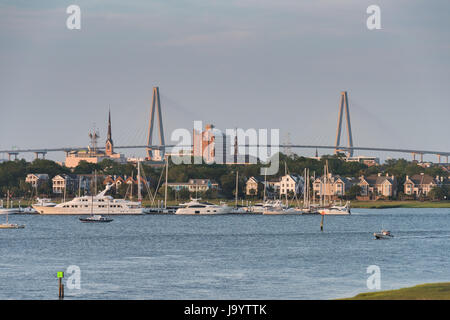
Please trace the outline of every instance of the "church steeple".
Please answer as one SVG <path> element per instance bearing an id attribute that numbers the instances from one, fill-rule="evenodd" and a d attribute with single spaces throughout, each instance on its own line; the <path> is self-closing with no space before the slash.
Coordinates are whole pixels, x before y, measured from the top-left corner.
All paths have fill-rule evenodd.
<path id="1" fill-rule="evenodd" d="M 108 124 L 108 130 L 106 143 L 105 147 L 105 151 L 107 155 L 112 155 L 113 153 L 113 142 L 112 138 L 111 121 L 111 113 L 109 109 Z"/>

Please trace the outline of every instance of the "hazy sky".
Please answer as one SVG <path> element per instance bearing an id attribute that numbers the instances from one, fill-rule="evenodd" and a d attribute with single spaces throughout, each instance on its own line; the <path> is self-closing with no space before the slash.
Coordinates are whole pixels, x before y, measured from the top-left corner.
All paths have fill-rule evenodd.
<path id="1" fill-rule="evenodd" d="M 378 0 L 163 0 L 157 1 L 77 0 L 1 1 L 0 8 L 0 149 L 41 147 L 84 146 L 88 144 L 88 131 L 96 124 L 104 144 L 108 108 L 112 111 L 113 138 L 116 145 L 144 144 L 153 86 L 160 86 L 166 140 L 168 144 L 171 131 L 177 128 L 192 129 L 194 119 L 213 124 L 220 128 L 279 128 L 283 143 L 289 131 L 291 144 L 334 144 L 340 91 L 347 90 L 349 95 L 354 144 L 358 146 L 413 148 L 450 151 L 450 1 Z M 381 30 L 367 30 L 367 7 L 373 3 L 381 7 Z M 68 30 L 66 9 L 71 3 L 81 7 L 81 30 Z M 63 154 L 48 154 L 50 158 L 61 159 Z"/>

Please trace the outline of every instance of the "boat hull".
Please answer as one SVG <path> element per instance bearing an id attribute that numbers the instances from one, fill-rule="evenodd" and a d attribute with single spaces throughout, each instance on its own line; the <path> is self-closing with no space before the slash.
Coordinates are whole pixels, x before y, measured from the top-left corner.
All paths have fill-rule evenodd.
<path id="1" fill-rule="evenodd" d="M 84 219 L 80 219 L 81 222 L 86 223 L 108 223 L 113 221 L 113 219 L 97 220 Z"/>
<path id="2" fill-rule="evenodd" d="M 216 215 L 231 214 L 232 212 L 232 208 L 194 208 L 180 208 L 174 213 L 177 215 Z"/>
<path id="3" fill-rule="evenodd" d="M 12 214 L 16 214 L 20 212 L 20 209 L 16 208 L 13 208 L 9 209 L 0 209 L 0 215 Z"/>
<path id="4" fill-rule="evenodd" d="M 290 208 L 288 209 L 284 209 L 276 210 L 278 209 L 272 210 L 265 210 L 263 211 L 263 215 L 299 215 L 303 214 L 302 210 L 292 209 L 294 208 Z"/>
<path id="5" fill-rule="evenodd" d="M 0 224 L 0 229 L 22 229 L 26 227 L 24 225 L 10 224 Z"/>
<path id="6" fill-rule="evenodd" d="M 348 212 L 336 212 L 324 211 L 320 211 L 320 214 L 325 215 L 349 215 L 352 213 Z"/>
<path id="7" fill-rule="evenodd" d="M 144 214 L 144 208 L 135 208 L 131 209 L 123 208 L 117 208 L 113 209 L 109 208 L 94 208 L 94 211 L 90 208 L 78 208 L 75 210 L 72 208 L 54 207 L 50 207 L 33 205 L 33 207 L 39 214 L 44 215 L 90 215 L 94 214 L 117 215 L 140 215 Z"/>

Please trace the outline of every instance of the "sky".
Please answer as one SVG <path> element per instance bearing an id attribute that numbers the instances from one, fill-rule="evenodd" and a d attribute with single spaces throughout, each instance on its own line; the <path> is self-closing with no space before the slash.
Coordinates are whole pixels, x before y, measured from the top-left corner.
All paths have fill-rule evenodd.
<path id="1" fill-rule="evenodd" d="M 108 110 L 111 110 L 113 140 L 116 145 L 145 145 L 153 86 L 159 86 L 166 142 L 170 143 L 171 132 L 178 128 L 192 129 L 194 120 L 212 123 L 220 129 L 233 128 L 280 129 L 280 143 L 333 145 L 335 140 L 340 92 L 348 91 L 354 145 L 364 147 L 408 148 L 450 151 L 449 127 L 450 111 L 450 2 L 443 0 L 418 1 L 414 0 L 340 0 L 163 0 L 159 1 L 79 0 L 0 1 L 0 149 L 88 146 L 88 132 L 95 126 L 100 134 L 100 145 L 106 138 Z M 367 7 L 374 4 L 381 8 L 381 30 L 369 30 L 366 25 Z M 81 8 L 81 30 L 68 30 L 66 8 L 73 3 Z M 412 157 L 399 154 L 356 152 L 360 154 L 387 157 Z M 125 151 L 128 156 L 143 156 L 143 151 Z M 46 157 L 62 161 L 63 153 L 47 155 Z M 302 150 L 299 154 L 312 155 L 313 150 Z"/>

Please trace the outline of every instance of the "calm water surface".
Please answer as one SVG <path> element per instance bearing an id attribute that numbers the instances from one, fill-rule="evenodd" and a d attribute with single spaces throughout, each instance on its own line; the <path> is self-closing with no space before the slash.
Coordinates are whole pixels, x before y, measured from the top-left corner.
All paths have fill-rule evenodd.
<path id="1" fill-rule="evenodd" d="M 81 289 L 66 290 L 66 299 L 325 299 L 352 296 L 360 292 L 370 291 L 365 284 L 369 276 L 366 272 L 368 265 L 378 265 L 381 269 L 381 289 L 393 289 L 427 282 L 450 281 L 450 209 L 355 209 L 351 216 L 325 216 L 325 231 L 320 233 L 320 216 L 268 216 L 256 215 L 192 216 L 158 215 L 114 217 L 114 221 L 108 224 L 84 224 L 79 222 L 77 216 L 31 216 L 21 215 L 9 216 L 12 223 L 27 224 L 23 230 L 0 230 L 0 299 L 56 299 L 58 292 L 56 272 L 65 270 L 71 264 L 81 268 Z M 392 240 L 373 240 L 372 234 L 382 228 L 390 229 L 395 236 Z"/>

